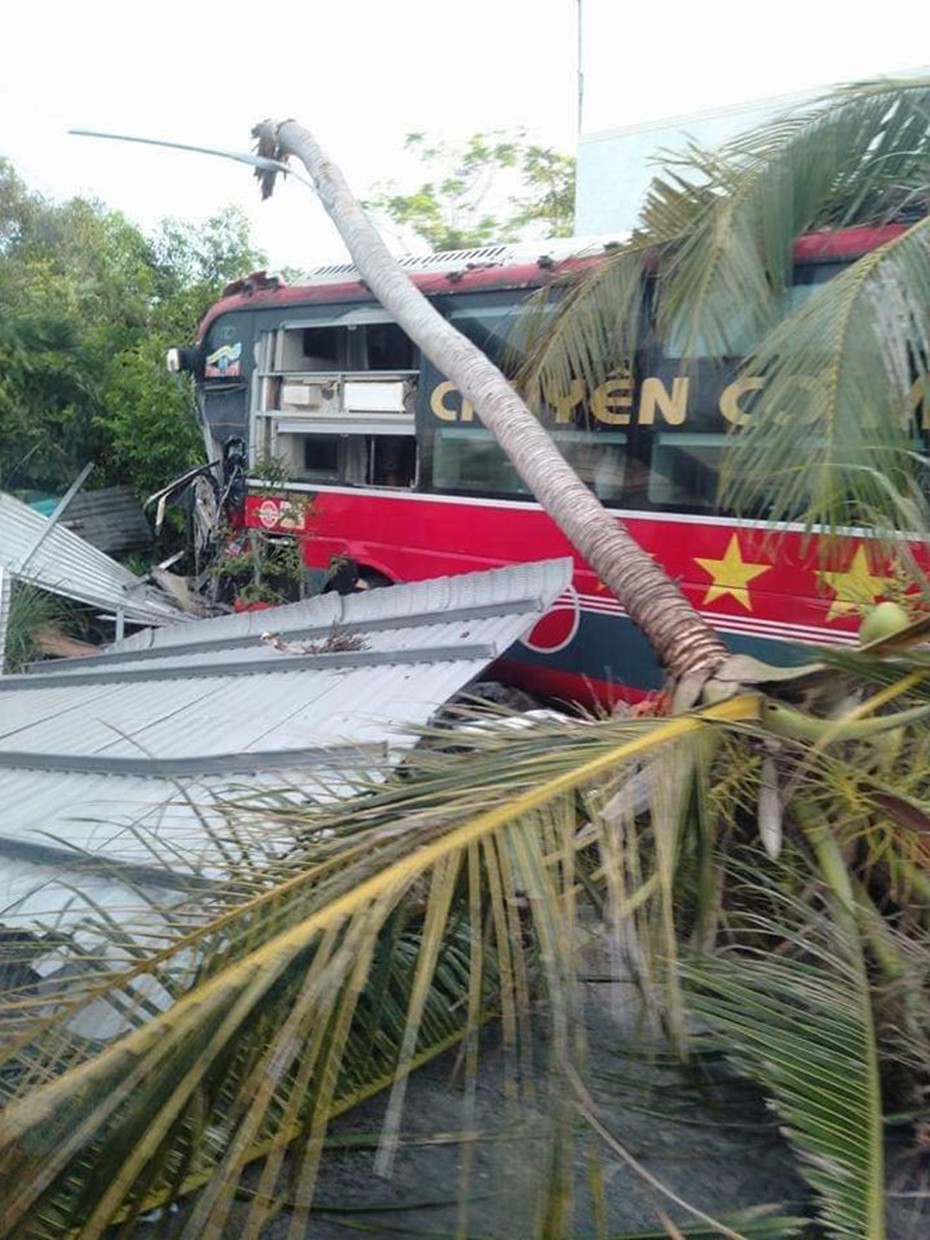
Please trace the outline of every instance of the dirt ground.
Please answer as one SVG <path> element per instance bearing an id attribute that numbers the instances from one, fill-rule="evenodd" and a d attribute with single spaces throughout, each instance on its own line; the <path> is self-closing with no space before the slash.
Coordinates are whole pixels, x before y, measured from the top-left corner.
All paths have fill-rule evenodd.
<path id="1" fill-rule="evenodd" d="M 374 1160 L 387 1100 L 380 1096 L 332 1123 L 307 1240 L 349 1240 L 353 1237 L 465 1237 L 469 1240 L 521 1240 L 532 1235 L 540 1187 L 553 1180 L 549 1135 L 552 1097 L 545 1097 L 545 1036 L 537 1038 L 536 1099 L 517 1107 L 507 1096 L 512 1074 L 505 1064 L 498 1032 L 492 1029 L 483 1038 L 480 1079 L 471 1116 L 467 1112 L 459 1055 L 450 1053 L 413 1075 L 409 1083 L 398 1151 L 390 1179 L 375 1175 Z M 615 985 L 587 985 L 586 1006 L 587 1046 L 584 1078 L 600 1118 L 617 1141 L 670 1191 L 721 1222 L 748 1207 L 777 1202 L 781 1213 L 804 1216 L 810 1200 L 774 1117 L 752 1091 L 717 1064 L 690 1079 L 645 1044 L 631 1050 L 628 1022 L 616 1012 L 623 1001 Z M 676 1234 L 663 1228 L 662 1211 L 681 1228 L 695 1223 L 694 1217 L 656 1190 L 595 1137 L 586 1121 L 575 1115 L 573 1216 L 566 1237 L 617 1240 L 628 1233 Z M 930 1235 L 930 1209 L 913 1162 L 903 1147 L 889 1153 L 889 1182 L 898 1195 L 890 1201 L 888 1240 L 923 1240 Z M 263 1231 L 263 1240 L 285 1240 L 291 1216 L 285 1211 Z M 248 1208 L 244 1202 L 229 1229 L 230 1240 L 240 1233 Z M 591 1193 L 592 1158 L 598 1165 L 603 1194 Z"/>

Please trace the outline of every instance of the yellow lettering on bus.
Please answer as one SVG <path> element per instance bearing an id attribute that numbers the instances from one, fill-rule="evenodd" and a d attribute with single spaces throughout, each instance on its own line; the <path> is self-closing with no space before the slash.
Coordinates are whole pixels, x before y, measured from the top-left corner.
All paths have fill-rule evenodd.
<path id="1" fill-rule="evenodd" d="M 546 392 L 546 401 L 556 411 L 555 424 L 569 424 L 573 422 L 572 413 L 585 399 L 585 386 L 583 380 L 577 378 L 572 380 L 568 395 L 557 394 L 552 386 Z"/>
<path id="2" fill-rule="evenodd" d="M 591 395 L 591 410 L 595 418 L 607 425 L 629 425 L 631 419 L 630 410 L 632 406 L 632 380 L 624 375 L 611 379 L 601 385 Z"/>
<path id="3" fill-rule="evenodd" d="M 783 425 L 787 422 L 815 424 L 820 416 L 824 385 L 828 378 L 825 372 L 813 375 L 797 375 L 789 376 L 779 382 L 776 391 L 779 400 L 786 399 L 787 407 L 774 411 L 773 420 L 776 425 Z"/>
<path id="4" fill-rule="evenodd" d="M 460 421 L 471 422 L 474 416 L 474 411 L 470 402 L 462 399 L 460 411 L 446 403 L 446 398 L 453 393 L 457 393 L 457 389 L 451 381 L 446 380 L 435 387 L 432 391 L 430 397 L 430 407 L 435 416 L 443 421 L 452 422 Z"/>
<path id="5" fill-rule="evenodd" d="M 756 377 L 746 377 L 737 380 L 726 387 L 721 393 L 719 400 L 719 410 L 722 416 L 733 425 L 738 426 L 746 425 L 750 420 L 750 414 L 741 408 L 739 404 L 739 398 L 747 393 L 760 390 L 764 387 L 764 380 Z"/>
<path id="6" fill-rule="evenodd" d="M 671 395 L 659 377 L 650 377 L 645 379 L 642 385 L 638 415 L 638 422 L 642 425 L 654 425 L 657 408 L 669 425 L 682 425 L 686 419 L 690 379 L 686 377 L 673 377 Z"/>

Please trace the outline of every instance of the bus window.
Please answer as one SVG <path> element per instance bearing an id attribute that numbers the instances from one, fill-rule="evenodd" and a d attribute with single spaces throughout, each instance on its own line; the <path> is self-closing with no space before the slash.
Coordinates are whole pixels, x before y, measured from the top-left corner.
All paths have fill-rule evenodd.
<path id="1" fill-rule="evenodd" d="M 433 461 L 433 489 L 520 496 L 528 495 L 529 491 L 503 453 L 491 433 L 483 429 L 466 429 L 451 427 L 442 429 L 435 437 Z"/>
<path id="2" fill-rule="evenodd" d="M 342 484 L 351 486 L 408 487 L 415 485 L 417 469 L 417 445 L 413 436 L 315 434 L 280 436 L 279 447 L 285 449 L 282 457 L 294 472 L 295 481 Z M 300 455 L 295 457 L 294 448 L 298 448 Z"/>
<path id="3" fill-rule="evenodd" d="M 679 320 L 670 326 L 662 346 L 662 355 L 669 360 L 680 360 L 685 358 L 689 360 L 716 359 L 721 355 L 710 347 L 705 337 L 700 333 L 691 333 L 690 348 L 685 326 Z M 756 342 L 756 334 L 747 320 L 735 310 L 719 316 L 719 328 L 729 346 L 726 357 L 743 357 L 750 353 Z"/>
<path id="4" fill-rule="evenodd" d="M 339 369 L 345 362 L 344 340 L 336 328 L 331 326 L 314 328 L 305 328 L 299 333 L 286 333 L 285 344 L 291 344 L 290 348 L 285 350 L 287 359 L 291 364 L 286 368 L 291 369 L 311 371 L 331 371 Z M 299 354 L 295 347 L 299 337 L 301 348 Z"/>
<path id="5" fill-rule="evenodd" d="M 819 286 L 831 280 L 845 268 L 845 264 L 837 263 L 802 264 L 795 269 L 791 286 L 783 291 L 776 319 L 780 319 L 794 313 L 804 305 Z M 728 344 L 727 357 L 747 357 L 759 342 L 757 333 L 738 307 L 729 305 L 720 307 L 717 317 L 720 329 Z M 669 328 L 661 351 L 666 358 L 678 360 L 685 357 L 685 331 L 682 325 L 673 323 Z M 707 341 L 696 333 L 687 352 L 689 361 L 718 357 L 717 353 L 709 347 Z"/>
<path id="6" fill-rule="evenodd" d="M 556 307 L 551 303 L 530 316 L 525 313 L 525 306 L 519 302 L 515 304 L 511 294 L 501 301 L 501 295 L 490 294 L 485 297 L 473 296 L 461 299 L 463 304 L 452 305 L 446 312 L 446 316 L 453 326 L 481 349 L 484 354 L 506 373 L 511 374 L 518 368 L 526 353 L 528 342 L 528 334 L 535 338 Z"/>
<path id="7" fill-rule="evenodd" d="M 365 332 L 366 369 L 372 370 L 397 372 L 414 370 L 417 366 L 417 348 L 396 322 L 373 324 L 361 329 Z"/>
<path id="8" fill-rule="evenodd" d="M 303 436 L 303 474 L 308 480 L 333 482 L 339 480 L 339 440 L 337 436 L 321 435 Z"/>
<path id="9" fill-rule="evenodd" d="M 679 433 L 658 433 L 653 446 L 647 499 L 654 505 L 684 508 L 714 509 L 716 504 L 720 462 L 726 434 Z"/>
<path id="10" fill-rule="evenodd" d="M 417 455 L 415 438 L 399 436 L 374 436 L 373 441 L 373 448 L 371 460 L 371 483 L 376 486 L 409 487 L 415 485 Z"/>
<path id="11" fill-rule="evenodd" d="M 437 429 L 434 440 L 433 473 L 434 488 L 520 497 L 531 494 L 489 431 L 477 428 L 442 427 Z M 626 467 L 626 436 L 621 432 L 554 431 L 550 434 L 569 464 L 600 499 L 617 502 L 621 499 Z"/>
<path id="12" fill-rule="evenodd" d="M 399 326 L 388 319 L 386 312 L 370 307 L 346 309 L 336 317 L 342 321 L 323 322 L 318 325 L 304 323 L 282 328 L 280 332 L 274 368 L 279 373 L 298 374 L 381 371 L 386 372 L 410 372 L 417 368 L 417 348 Z"/>
<path id="13" fill-rule="evenodd" d="M 449 315 L 449 320 L 454 327 L 479 347 L 491 361 L 499 363 L 507 347 L 507 341 L 512 332 L 518 311 L 515 307 L 485 306 L 454 308 Z"/>
<path id="14" fill-rule="evenodd" d="M 587 432 L 555 431 L 552 436 L 569 464 L 599 499 L 618 502 L 622 496 L 626 471 L 626 435 L 621 432 Z"/>

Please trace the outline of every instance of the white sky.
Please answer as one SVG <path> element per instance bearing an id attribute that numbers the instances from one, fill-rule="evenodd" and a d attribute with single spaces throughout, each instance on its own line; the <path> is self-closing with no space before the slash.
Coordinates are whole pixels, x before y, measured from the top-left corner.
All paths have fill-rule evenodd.
<path id="1" fill-rule="evenodd" d="M 524 126 L 545 143 L 572 151 L 577 129 L 577 0 L 284 0 L 252 4 L 162 0 L 147 5 L 129 0 L 30 0 L 6 6 L 2 22 L 3 62 L 0 77 L 0 149 L 32 187 L 60 196 L 94 195 L 149 229 L 165 214 L 200 220 L 231 201 L 242 205 L 255 223 L 254 238 L 275 265 L 311 266 L 343 255 L 339 238 L 308 190 L 290 181 L 262 206 L 246 166 L 202 157 L 65 136 L 72 125 L 248 150 L 250 126 L 262 117 L 296 118 L 313 130 L 360 194 L 406 166 L 398 155 L 406 132 L 420 130 L 454 139 L 482 129 Z M 755 10 L 743 0 L 668 0 L 632 5 L 625 0 L 583 0 L 585 130 L 606 129 L 910 67 L 925 60 L 930 18 L 926 0 L 902 0 L 885 10 L 851 0 L 782 0 L 777 6 Z"/>

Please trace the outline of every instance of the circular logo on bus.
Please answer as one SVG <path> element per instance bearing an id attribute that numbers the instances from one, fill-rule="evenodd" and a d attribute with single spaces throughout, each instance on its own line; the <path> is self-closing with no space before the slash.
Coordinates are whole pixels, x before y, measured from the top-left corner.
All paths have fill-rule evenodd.
<path id="1" fill-rule="evenodd" d="M 277 525 L 279 518 L 279 511 L 277 501 L 266 497 L 257 508 L 257 515 L 260 522 L 265 528 L 270 529 Z"/>
<path id="2" fill-rule="evenodd" d="M 540 618 L 529 633 L 521 639 L 523 644 L 531 650 L 544 654 L 556 653 L 567 647 L 577 634 L 580 622 L 580 602 L 577 592 L 573 586 L 569 586 L 546 613 Z"/>

